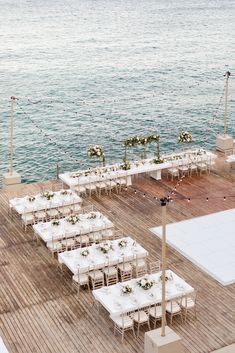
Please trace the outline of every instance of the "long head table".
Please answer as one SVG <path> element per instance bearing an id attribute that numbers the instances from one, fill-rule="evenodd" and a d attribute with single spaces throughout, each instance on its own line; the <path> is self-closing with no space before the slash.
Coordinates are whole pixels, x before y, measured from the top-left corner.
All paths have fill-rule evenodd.
<path id="1" fill-rule="evenodd" d="M 104 242 L 113 248 L 107 253 L 103 253 L 100 249 L 98 244 L 94 244 L 86 248 L 72 250 L 63 252 L 58 255 L 59 262 L 65 264 L 70 270 L 73 274 L 77 274 L 79 267 L 79 272 L 82 273 L 88 272 L 89 268 L 100 269 L 110 265 L 111 266 L 115 265 L 123 261 L 127 262 L 132 261 L 138 256 L 138 259 L 141 258 L 147 257 L 148 253 L 144 248 L 137 243 L 130 237 L 125 237 L 125 238 Z M 89 254 L 88 256 L 81 255 L 88 250 Z"/>
<path id="2" fill-rule="evenodd" d="M 161 179 L 161 171 L 172 167 L 177 166 L 187 165 L 190 163 L 196 163 L 204 161 L 209 161 L 216 158 L 215 154 L 209 151 L 198 149 L 181 152 L 177 154 L 163 156 L 163 163 L 158 164 L 154 163 L 154 158 L 150 159 L 131 162 L 129 170 L 125 170 L 121 169 L 121 164 L 112 165 L 105 167 L 99 168 L 95 168 L 91 170 L 87 170 L 74 172 L 68 172 L 59 175 L 59 178 L 67 185 L 72 188 L 78 185 L 83 185 L 100 181 L 108 181 L 112 179 L 123 178 L 127 178 L 128 180 L 127 184 L 131 185 L 131 176 L 141 173 L 158 173 L 157 179 Z"/>
<path id="3" fill-rule="evenodd" d="M 153 280 L 154 284 L 150 289 L 146 290 L 140 287 L 137 283 L 138 279 L 133 279 L 129 281 L 116 284 L 108 287 L 104 287 L 93 291 L 94 298 L 110 313 L 110 316 L 117 316 L 127 312 L 136 310 L 155 304 L 160 303 L 162 299 L 162 288 L 160 276 L 161 276 L 161 271 L 147 276 L 149 280 Z M 168 278 L 173 278 L 166 281 L 166 299 L 169 300 L 177 298 L 187 294 L 193 293 L 194 289 L 181 278 L 169 269 L 166 273 Z M 122 288 L 127 285 L 128 285 L 132 288 L 133 292 L 129 294 L 122 294 Z"/>
<path id="4" fill-rule="evenodd" d="M 108 218 L 99 212 L 93 212 L 85 214 L 78 214 L 79 220 L 76 224 L 72 224 L 68 222 L 67 217 L 59 220 L 59 225 L 53 225 L 53 221 L 44 223 L 39 223 L 32 226 L 35 232 L 43 241 L 47 243 L 55 240 L 59 240 L 66 236 L 67 237 L 72 237 L 76 235 L 80 235 L 81 230 L 83 234 L 87 234 L 94 231 L 98 231 L 104 229 L 112 228 L 113 224 Z M 96 218 L 90 218 L 92 213 Z"/>
<path id="5" fill-rule="evenodd" d="M 53 193 L 52 192 L 52 196 L 49 201 L 48 198 L 42 193 L 31 196 L 26 196 L 22 198 L 14 198 L 9 201 L 10 208 L 14 208 L 18 214 L 28 213 L 34 211 L 36 211 L 54 208 L 68 205 L 82 203 L 82 199 L 75 193 L 70 190 L 61 190 Z"/>

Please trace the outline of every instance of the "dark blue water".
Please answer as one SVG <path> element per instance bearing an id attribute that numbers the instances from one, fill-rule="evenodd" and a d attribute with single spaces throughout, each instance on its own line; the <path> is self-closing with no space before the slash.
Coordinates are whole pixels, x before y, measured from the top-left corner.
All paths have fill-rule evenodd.
<path id="1" fill-rule="evenodd" d="M 181 0 L 174 1 L 162 0 L 69 0 L 31 0 L 0 0 L 0 166 L 1 174 L 6 171 L 8 164 L 8 119 L 10 112 L 10 95 L 20 98 L 15 107 L 15 152 L 14 161 L 15 169 L 21 173 L 24 181 L 45 180 L 55 176 L 55 165 L 60 163 L 62 171 L 83 168 L 87 165 L 97 163 L 87 158 L 87 147 L 92 144 L 104 145 L 108 163 L 123 158 L 122 139 L 136 134 L 145 135 L 153 132 L 161 134 L 161 151 L 178 149 L 177 138 L 179 131 L 187 129 L 192 132 L 195 146 L 214 148 L 216 134 L 223 129 L 223 103 L 218 107 L 224 84 L 223 74 L 229 69 L 235 76 L 235 1 Z M 235 109 L 235 77 L 230 77 L 228 125 L 229 131 L 234 137 Z M 130 158 L 136 158 L 143 152 L 139 148 L 129 153 Z"/>

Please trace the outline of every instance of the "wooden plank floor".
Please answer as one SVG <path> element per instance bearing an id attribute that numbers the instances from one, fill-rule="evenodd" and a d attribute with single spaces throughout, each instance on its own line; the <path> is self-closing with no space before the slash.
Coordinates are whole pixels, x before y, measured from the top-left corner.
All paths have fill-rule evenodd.
<path id="1" fill-rule="evenodd" d="M 92 303 L 92 296 L 86 290 L 82 290 L 79 297 L 73 292 L 70 272 L 61 274 L 57 267 L 57 262 L 51 256 L 43 244 L 37 245 L 33 239 L 33 234 L 31 228 L 25 233 L 22 229 L 18 218 L 8 216 L 8 197 L 12 197 L 14 193 L 0 191 L 0 332 L 12 353 L 98 353 L 124 353 L 143 352 L 145 326 L 141 331 L 139 339 L 135 341 L 131 333 L 127 333 L 123 346 L 119 336 L 114 337 L 112 323 L 103 309 L 99 315 Z M 235 284 L 224 287 L 173 249 L 168 248 L 168 266 L 199 291 L 198 300 L 198 321 L 190 317 L 187 323 L 182 323 L 177 318 L 173 319 L 173 329 L 181 335 L 187 353 L 207 353 L 235 342 Z M 161 224 L 161 208 L 153 196 L 160 196 L 168 194 L 173 185 L 171 181 L 155 181 L 146 176 L 135 179 L 132 187 L 118 195 L 104 196 L 100 199 L 93 197 L 90 202 L 109 217 L 116 225 L 134 238 L 149 251 L 151 259 L 160 258 L 162 242 L 147 229 Z M 235 195 L 234 176 L 220 164 L 215 173 L 199 177 L 185 178 L 177 192 L 177 197 L 185 196 L 193 198 L 190 204 L 180 199 L 169 204 L 167 222 L 178 221 L 235 207 L 235 198 L 228 198 L 225 203 L 221 198 L 211 200 L 213 196 Z M 45 183 L 36 183 L 29 185 L 24 185 L 18 193 L 19 195 L 32 194 L 39 191 Z M 198 198 L 198 195 L 210 197 L 208 202 Z M 52 184 L 59 183 L 52 180 Z"/>

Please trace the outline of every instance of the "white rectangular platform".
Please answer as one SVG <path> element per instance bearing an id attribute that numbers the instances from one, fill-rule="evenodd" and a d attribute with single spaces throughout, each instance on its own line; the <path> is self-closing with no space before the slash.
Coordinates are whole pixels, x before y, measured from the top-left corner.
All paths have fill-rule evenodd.
<path id="1" fill-rule="evenodd" d="M 167 243 L 178 251 L 195 264 L 214 278 L 223 285 L 227 285 L 235 283 L 235 209 L 216 213 L 205 216 L 199 217 L 184 221 L 167 225 L 166 229 L 167 239 Z M 161 238 L 162 231 L 162 227 L 157 227 L 149 229 L 155 234 Z"/>

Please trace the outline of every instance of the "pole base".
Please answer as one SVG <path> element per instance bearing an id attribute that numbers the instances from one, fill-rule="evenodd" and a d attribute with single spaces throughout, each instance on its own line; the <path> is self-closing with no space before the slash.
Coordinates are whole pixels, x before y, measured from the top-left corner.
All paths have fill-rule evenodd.
<path id="1" fill-rule="evenodd" d="M 234 145 L 234 142 L 232 137 L 228 135 L 218 135 L 216 139 L 216 149 L 222 152 L 225 152 L 229 150 L 232 150 Z"/>
<path id="2" fill-rule="evenodd" d="M 7 190 L 13 190 L 17 188 L 21 183 L 21 177 L 17 172 L 13 171 L 12 174 L 9 172 L 4 174 L 3 177 L 3 188 Z"/>
<path id="3" fill-rule="evenodd" d="M 165 335 L 163 338 L 161 335 L 161 328 L 146 332 L 145 335 L 144 349 L 144 353 L 184 353 L 184 348 L 183 346 L 181 337 L 176 334 L 172 329 L 167 326 L 165 328 Z"/>

